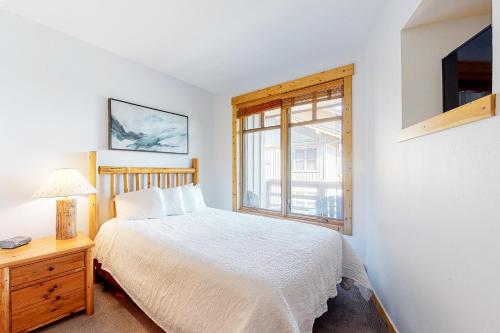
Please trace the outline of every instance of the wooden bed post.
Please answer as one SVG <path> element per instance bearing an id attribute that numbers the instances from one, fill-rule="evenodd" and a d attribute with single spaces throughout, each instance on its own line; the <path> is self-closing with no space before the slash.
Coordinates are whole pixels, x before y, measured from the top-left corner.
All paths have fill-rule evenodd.
<path id="1" fill-rule="evenodd" d="M 195 171 L 192 176 L 192 183 L 195 185 L 197 185 L 199 181 L 199 169 L 198 158 L 193 158 L 192 161 L 192 168 L 196 170 Z"/>
<path id="2" fill-rule="evenodd" d="M 98 229 L 98 221 L 97 198 L 96 194 L 91 194 L 89 197 L 89 221 L 88 228 L 89 238 L 94 239 L 97 233 Z M 97 174 L 96 176 L 97 168 L 97 151 L 89 151 L 89 181 L 92 186 L 97 189 Z"/>

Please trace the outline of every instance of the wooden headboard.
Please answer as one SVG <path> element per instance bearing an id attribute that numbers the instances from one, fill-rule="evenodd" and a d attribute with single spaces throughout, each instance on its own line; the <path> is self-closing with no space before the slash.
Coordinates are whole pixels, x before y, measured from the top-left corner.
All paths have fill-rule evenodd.
<path id="1" fill-rule="evenodd" d="M 192 166 L 188 168 L 139 167 L 98 166 L 97 152 L 91 151 L 89 154 L 89 182 L 99 191 L 97 187 L 97 175 L 110 176 L 109 187 L 109 210 L 110 214 L 109 218 L 116 217 L 116 210 L 114 198 L 117 194 L 135 191 L 156 186 L 160 188 L 168 188 L 191 183 L 198 184 L 199 176 L 199 170 L 198 159 L 192 159 Z M 100 227 L 98 216 L 97 194 L 92 194 L 89 198 L 89 238 L 94 239 Z"/>

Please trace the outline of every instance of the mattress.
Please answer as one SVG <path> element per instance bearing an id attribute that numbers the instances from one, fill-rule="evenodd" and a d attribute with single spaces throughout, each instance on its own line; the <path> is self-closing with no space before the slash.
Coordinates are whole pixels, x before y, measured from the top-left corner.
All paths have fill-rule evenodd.
<path id="1" fill-rule="evenodd" d="M 362 264 L 350 246 L 337 231 L 308 224 L 206 208 L 195 213 L 148 220 L 121 220 L 113 219 L 103 224 L 95 240 L 94 256 L 144 312 L 167 332 L 311 332 L 315 319 L 327 311 L 327 300 L 337 295 L 336 287 L 343 277 L 354 280 L 368 298 L 367 291 L 371 288 Z"/>

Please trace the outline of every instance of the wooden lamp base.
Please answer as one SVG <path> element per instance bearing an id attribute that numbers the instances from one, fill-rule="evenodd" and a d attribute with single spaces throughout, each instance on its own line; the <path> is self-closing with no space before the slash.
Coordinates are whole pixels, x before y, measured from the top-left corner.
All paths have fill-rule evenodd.
<path id="1" fill-rule="evenodd" d="M 58 199 L 56 205 L 57 205 L 56 220 L 56 239 L 59 240 L 71 239 L 77 237 L 76 222 L 76 213 L 77 209 L 76 205 L 77 201 L 76 198 L 65 198 L 63 199 Z"/>

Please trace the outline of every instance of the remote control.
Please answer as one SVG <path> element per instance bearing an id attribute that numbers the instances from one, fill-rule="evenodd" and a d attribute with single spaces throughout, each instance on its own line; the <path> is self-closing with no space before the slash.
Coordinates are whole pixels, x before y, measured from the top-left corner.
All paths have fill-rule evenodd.
<path id="1" fill-rule="evenodd" d="M 31 241 L 31 237 L 21 236 L 17 236 L 12 238 L 0 241 L 0 248 L 5 249 L 11 249 L 19 247 L 27 244 Z"/>

